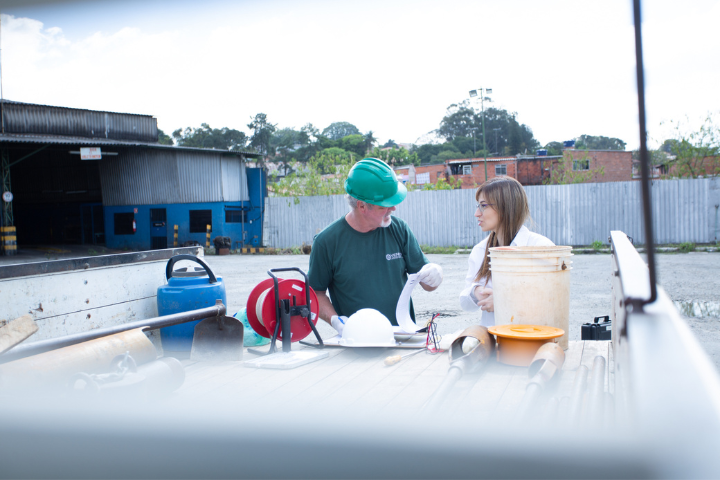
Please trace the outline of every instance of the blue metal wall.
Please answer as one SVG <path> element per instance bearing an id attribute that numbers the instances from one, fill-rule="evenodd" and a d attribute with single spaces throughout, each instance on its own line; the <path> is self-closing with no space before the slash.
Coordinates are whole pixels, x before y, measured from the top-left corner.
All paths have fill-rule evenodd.
<path id="1" fill-rule="evenodd" d="M 178 225 L 178 242 L 180 246 L 187 241 L 195 241 L 205 246 L 206 233 L 190 233 L 189 210 L 212 210 L 212 226 L 211 239 L 217 236 L 227 236 L 231 238 L 233 249 L 242 245 L 260 248 L 263 244 L 262 231 L 264 208 L 264 199 L 266 195 L 266 177 L 262 170 L 255 168 L 247 168 L 249 201 L 239 202 L 216 202 L 140 205 L 104 206 L 105 238 L 107 247 L 115 249 L 146 250 L 151 249 L 151 232 L 150 209 L 166 208 L 168 247 L 173 247 L 174 225 Z M 114 213 L 135 213 L 136 233 L 128 235 L 116 235 L 114 227 Z M 246 223 L 225 223 L 225 213 L 227 209 L 241 209 L 245 211 Z"/>

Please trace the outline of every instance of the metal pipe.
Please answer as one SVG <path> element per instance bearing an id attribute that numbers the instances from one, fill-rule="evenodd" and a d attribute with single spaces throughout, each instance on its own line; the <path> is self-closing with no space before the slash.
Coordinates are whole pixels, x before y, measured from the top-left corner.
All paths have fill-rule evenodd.
<path id="1" fill-rule="evenodd" d="M 604 427 L 612 427 L 615 419 L 615 412 L 614 397 L 609 393 L 605 393 L 605 403 L 604 414 L 605 418 Z"/>
<path id="2" fill-rule="evenodd" d="M 422 413 L 428 413 L 436 411 L 444 402 L 447 396 L 457 381 L 462 377 L 463 373 L 461 368 L 454 366 L 449 369 L 446 377 L 438 388 L 422 409 Z"/>
<path id="3" fill-rule="evenodd" d="M 526 390 L 516 414 L 516 418 L 518 422 L 522 423 L 527 420 L 543 390 L 543 387 L 538 383 L 532 382 L 527 385 Z"/>
<path id="4" fill-rule="evenodd" d="M 422 409 L 422 413 L 429 413 L 439 408 L 442 404 L 454 385 L 462 377 L 464 373 L 473 371 L 486 362 L 495 349 L 495 342 L 494 337 L 489 334 L 487 328 L 479 325 L 475 325 L 465 329 L 458 338 L 453 341 L 449 351 L 450 367 L 446 378 Z M 479 342 L 473 349 L 466 353 L 463 352 L 462 347 L 465 339 L 470 337 L 475 339 Z"/>
<path id="5" fill-rule="evenodd" d="M 578 423 L 583 407 L 583 402 L 587 384 L 588 370 L 587 366 L 581 365 L 576 372 L 569 404 L 568 409 L 568 424 L 572 426 Z"/>
<path id="6" fill-rule="evenodd" d="M 570 397 L 565 396 L 560 399 L 558 409 L 558 424 L 565 425 L 569 424 L 569 415 Z"/>
<path id="7" fill-rule="evenodd" d="M 226 312 L 226 307 L 221 302 L 214 306 L 196 310 L 142 320 L 61 337 L 40 341 L 25 345 L 18 345 L 0 356 L 0 364 L 14 360 L 50 351 L 107 336 L 139 328 L 146 331 L 212 317 L 223 316 Z"/>
<path id="8" fill-rule="evenodd" d="M 638 101 L 640 145 L 639 154 L 641 169 L 641 180 L 645 239 L 646 255 L 649 273 L 650 287 L 650 299 L 628 299 L 629 303 L 641 311 L 644 305 L 655 302 L 657 298 L 657 282 L 654 247 L 653 224 L 651 196 L 649 174 L 649 156 L 647 148 L 646 114 L 645 109 L 644 75 L 642 45 L 640 0 L 633 0 L 636 61 L 636 73 L 637 79 Z"/>
<path id="9" fill-rule="evenodd" d="M 69 378 L 79 372 L 90 374 L 98 374 L 107 373 L 107 369 L 114 358 L 127 352 L 138 365 L 157 359 L 157 351 L 140 327 L 130 331 L 121 332 L 107 338 L 101 338 L 45 352 L 41 354 L 0 365 L 0 386 L 1 390 L 32 387 L 53 388 L 65 385 Z"/>
<path id="10" fill-rule="evenodd" d="M 531 377 L 520 405 L 517 412 L 516 417 L 519 422 L 524 422 L 533 410 L 536 403 L 547 385 L 564 363 L 565 355 L 563 350 L 558 344 L 552 343 L 547 343 L 542 345 L 534 357 L 528 369 L 528 375 Z"/>
<path id="11" fill-rule="evenodd" d="M 555 426 L 557 422 L 557 417 L 560 404 L 559 398 L 555 396 L 550 398 L 545 408 L 545 423 L 550 426 Z"/>
<path id="12" fill-rule="evenodd" d="M 588 423 L 597 426 L 603 424 L 604 410 L 604 394 L 605 372 L 606 362 L 604 357 L 600 356 L 596 356 L 594 360 L 589 383 L 586 416 Z"/>

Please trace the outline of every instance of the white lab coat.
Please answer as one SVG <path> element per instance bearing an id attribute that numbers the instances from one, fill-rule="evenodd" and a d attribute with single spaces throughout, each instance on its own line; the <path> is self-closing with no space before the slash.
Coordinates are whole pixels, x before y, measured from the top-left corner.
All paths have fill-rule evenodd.
<path id="1" fill-rule="evenodd" d="M 491 326 L 495 325 L 494 313 L 480 310 L 476 300 L 472 292 L 476 286 L 481 285 L 485 286 L 483 280 L 476 282 L 475 277 L 485 261 L 485 252 L 489 236 L 474 247 L 470 255 L 468 262 L 468 269 L 465 280 L 465 288 L 460 294 L 460 304 L 462 309 L 466 311 L 480 311 L 480 323 L 484 326 Z M 546 237 L 530 231 L 527 227 L 522 226 L 509 246 L 554 246 L 554 243 Z M 492 278 L 489 278 L 486 288 L 492 288 Z"/>

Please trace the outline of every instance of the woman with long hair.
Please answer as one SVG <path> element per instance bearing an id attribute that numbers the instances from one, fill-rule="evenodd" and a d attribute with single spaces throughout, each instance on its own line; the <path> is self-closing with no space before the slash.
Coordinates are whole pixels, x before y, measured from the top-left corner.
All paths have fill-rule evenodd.
<path id="1" fill-rule="evenodd" d="M 495 325 L 492 279 L 489 257 L 489 248 L 504 246 L 554 246 L 553 242 L 541 235 L 531 232 L 524 224 L 531 218 L 526 194 L 521 184 L 514 177 L 498 176 L 487 181 L 477 188 L 475 197 L 477 201 L 475 216 L 483 232 L 490 232 L 490 235 L 475 246 L 470 254 L 468 270 L 465 281 L 465 288 L 460 295 L 461 308 L 466 311 L 474 311 L 481 310 L 481 324 L 485 326 Z"/>

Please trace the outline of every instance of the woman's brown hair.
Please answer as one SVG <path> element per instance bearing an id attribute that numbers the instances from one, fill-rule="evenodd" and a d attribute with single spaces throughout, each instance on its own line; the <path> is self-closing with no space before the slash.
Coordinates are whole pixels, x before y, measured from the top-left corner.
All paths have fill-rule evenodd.
<path id="1" fill-rule="evenodd" d="M 526 194 L 522 186 L 516 179 L 506 176 L 498 176 L 487 181 L 478 187 L 475 197 L 478 202 L 482 193 L 486 202 L 497 212 L 499 219 L 499 224 L 496 232 L 491 232 L 486 247 L 484 261 L 474 281 L 479 282 L 482 278 L 487 283 L 491 277 L 490 263 L 488 259 L 489 247 L 508 246 L 515 237 L 522 226 L 530 217 L 530 213 Z"/>

